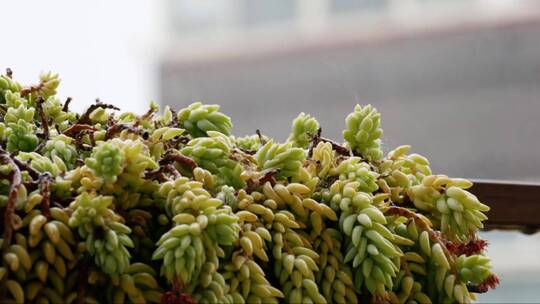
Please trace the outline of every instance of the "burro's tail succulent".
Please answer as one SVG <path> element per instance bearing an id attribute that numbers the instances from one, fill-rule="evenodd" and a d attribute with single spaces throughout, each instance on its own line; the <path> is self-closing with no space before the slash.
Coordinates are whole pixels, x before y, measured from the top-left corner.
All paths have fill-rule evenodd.
<path id="1" fill-rule="evenodd" d="M 0 242 L 3 263 L 0 267 L 0 303 L 235 303 L 467 303 L 475 300 L 477 294 L 495 287 L 499 282 L 486 251 L 487 242 L 477 234 L 484 224 L 489 207 L 471 192 L 472 182 L 431 172 L 429 161 L 405 144 L 383 154 L 381 116 L 372 105 L 357 105 L 345 120 L 344 143 L 325 138 L 321 124 L 310 115 L 302 113 L 293 121 L 291 133 L 283 143 L 260 132 L 241 137 L 233 136 L 231 119 L 220 111 L 220 107 L 197 102 L 181 109 L 166 107 L 162 113 L 154 102 L 143 115 L 122 111 L 113 105 L 97 101 L 81 114 L 70 111 L 70 102 L 57 94 L 61 78 L 55 73 L 43 73 L 36 84 L 22 85 L 14 79 L 10 69 L 0 79 L 0 208 L 2 215 Z"/>

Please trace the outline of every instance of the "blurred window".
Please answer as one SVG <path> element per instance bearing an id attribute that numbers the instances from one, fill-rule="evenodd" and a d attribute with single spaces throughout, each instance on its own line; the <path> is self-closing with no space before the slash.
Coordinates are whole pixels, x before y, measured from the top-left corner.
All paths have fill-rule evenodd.
<path id="1" fill-rule="evenodd" d="M 274 0 L 270 1 L 264 0 L 242 0 L 243 14 L 242 18 L 244 23 L 247 25 L 263 25 L 271 23 L 285 22 L 294 20 L 298 14 L 298 6 L 296 1 L 286 0 Z"/>
<path id="2" fill-rule="evenodd" d="M 229 0 L 200 0 L 196 1 L 190 0 L 170 0 L 169 3 L 170 8 L 169 12 L 171 16 L 170 20 L 174 29 L 178 31 L 189 31 L 205 29 L 213 27 L 225 26 L 231 19 L 231 6 Z"/>
<path id="3" fill-rule="evenodd" d="M 491 290 L 487 293 L 478 295 L 478 303 L 538 303 L 540 299 L 540 294 L 537 287 L 540 286 L 540 279 L 538 275 L 540 271 L 540 257 L 538 253 L 540 250 L 540 234 L 526 235 L 516 231 L 490 231 L 481 233 L 481 237 L 487 239 L 490 244 L 487 252 L 491 259 L 494 272 L 501 278 L 501 283 L 495 290 Z"/>
<path id="4" fill-rule="evenodd" d="M 330 5 L 332 12 L 341 13 L 346 13 L 355 11 L 366 10 L 380 9 L 386 7 L 389 1 L 387 0 L 331 0 L 331 5 Z"/>

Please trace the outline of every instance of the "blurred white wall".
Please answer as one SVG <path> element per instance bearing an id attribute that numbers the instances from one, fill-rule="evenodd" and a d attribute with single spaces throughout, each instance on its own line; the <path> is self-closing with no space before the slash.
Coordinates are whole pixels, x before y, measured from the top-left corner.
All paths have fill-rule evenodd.
<path id="1" fill-rule="evenodd" d="M 25 84 L 36 82 L 39 72 L 49 70 L 59 73 L 62 79 L 60 94 L 63 98 L 69 96 L 74 97 L 73 108 L 79 111 L 84 109 L 98 97 L 103 101 L 113 103 L 123 110 L 143 112 L 152 98 L 157 98 L 157 81 L 155 65 L 160 52 L 159 46 L 163 31 L 161 13 L 162 1 L 121 0 L 117 1 L 74 1 L 64 0 L 42 1 L 24 1 L 2 1 L 1 8 L 2 31 L 0 43 L 0 67 L 2 74 L 7 67 L 12 68 L 16 79 Z"/>

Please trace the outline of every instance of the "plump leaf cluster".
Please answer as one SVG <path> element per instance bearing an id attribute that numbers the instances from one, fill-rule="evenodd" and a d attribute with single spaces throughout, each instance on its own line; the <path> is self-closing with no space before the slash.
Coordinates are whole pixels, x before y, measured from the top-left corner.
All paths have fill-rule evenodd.
<path id="1" fill-rule="evenodd" d="M 231 135 L 232 121 L 214 105 L 195 103 L 177 111 L 166 107 L 161 115 L 155 102 L 144 115 L 121 111 L 112 105 L 97 101 L 81 114 L 69 110 L 69 101 L 63 102 L 57 94 L 59 76 L 52 73 L 41 74 L 38 84 L 23 86 L 13 80 L 11 72 L 0 76 L 0 206 L 3 222 L 0 239 L 3 261 L 0 270 L 1 301 L 8 303 L 461 303 L 473 301 L 477 292 L 485 292 L 499 283 L 485 250 L 486 242 L 476 234 L 483 226 L 489 207 L 468 191 L 472 184 L 469 180 L 433 174 L 425 157 L 410 152 L 410 146 L 400 146 L 384 156 L 381 144 L 382 133 L 380 115 L 374 107 L 357 105 L 347 118 L 343 144 L 324 138 L 319 123 L 309 115 L 302 113 L 293 121 L 290 135 L 284 143 L 260 133 L 241 137 Z"/>

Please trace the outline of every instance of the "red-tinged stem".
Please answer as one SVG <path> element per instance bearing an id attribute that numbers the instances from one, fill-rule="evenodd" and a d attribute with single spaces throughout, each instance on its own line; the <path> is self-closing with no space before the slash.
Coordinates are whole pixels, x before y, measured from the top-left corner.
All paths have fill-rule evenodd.
<path id="1" fill-rule="evenodd" d="M 414 212 L 406 208 L 395 206 L 391 206 L 385 211 L 391 215 L 397 215 L 405 217 L 414 219 L 416 223 L 422 230 L 426 230 L 428 231 L 432 230 L 428 223 Z"/>
<path id="2" fill-rule="evenodd" d="M 454 260 L 454 255 L 450 252 L 446 246 L 446 242 L 442 240 L 440 234 L 432 229 L 428 223 L 421 217 L 414 212 L 406 208 L 395 206 L 390 206 L 385 212 L 392 215 L 396 215 L 403 216 L 410 219 L 414 220 L 415 224 L 419 226 L 420 229 L 428 232 L 431 241 L 439 243 L 444 252 L 445 255 L 449 261 L 451 268 L 454 268 L 455 261 Z"/>
<path id="3" fill-rule="evenodd" d="M 26 88 L 23 88 L 20 93 L 21 95 L 21 97 L 25 97 L 32 93 L 36 92 L 42 89 L 44 85 L 43 83 L 39 83 L 41 84 L 31 86 Z"/>
<path id="4" fill-rule="evenodd" d="M 258 187 L 263 185 L 267 182 L 270 182 L 273 187 L 276 183 L 276 179 L 274 177 L 278 172 L 279 174 L 279 170 L 271 170 L 257 180 L 253 181 L 255 180 L 249 179 L 247 182 L 246 192 L 250 193 L 253 191 Z"/>
<path id="5" fill-rule="evenodd" d="M 188 294 L 182 292 L 185 286 L 181 279 L 175 276 L 172 281 L 172 290 L 164 293 L 160 301 L 161 304 L 196 304 L 196 301 Z"/>
<path id="6" fill-rule="evenodd" d="M 145 178 L 153 180 L 154 179 L 155 179 L 161 182 L 165 182 L 169 181 L 169 178 L 163 173 L 162 168 L 160 168 L 155 170 L 147 172 L 145 175 Z"/>
<path id="7" fill-rule="evenodd" d="M 79 133 L 83 131 L 89 130 L 91 131 L 95 131 L 97 130 L 93 127 L 87 124 L 74 124 L 63 132 L 64 135 L 72 137 Z"/>
<path id="8" fill-rule="evenodd" d="M 461 243 L 451 242 L 449 240 L 446 244 L 447 248 L 453 253 L 458 256 L 464 254 L 468 256 L 476 254 L 480 254 L 488 246 L 488 242 L 484 240 L 480 239 L 473 239 L 466 243 Z"/>
<path id="9" fill-rule="evenodd" d="M 500 281 L 500 279 L 494 274 L 490 274 L 483 282 L 477 285 L 470 285 L 472 284 L 467 285 L 467 287 L 468 291 L 478 293 L 484 293 L 488 291 L 490 289 L 494 289 L 499 285 Z"/>
<path id="10" fill-rule="evenodd" d="M 169 153 L 164 156 L 159 162 L 160 165 L 170 164 L 176 162 L 177 162 L 188 167 L 192 170 L 198 167 L 197 163 L 192 159 L 188 157 L 178 153 L 176 154 Z"/>
<path id="11" fill-rule="evenodd" d="M 150 171 L 146 172 L 145 177 L 145 178 L 152 179 L 156 179 L 160 181 L 161 182 L 165 182 L 170 180 L 165 173 L 169 173 L 171 175 L 175 178 L 177 178 L 181 177 L 181 175 L 173 164 L 167 164 L 165 165 L 160 167 L 160 168 Z"/>
<path id="12" fill-rule="evenodd" d="M 319 128 L 317 132 L 312 138 L 309 148 L 308 153 L 308 157 L 311 157 L 313 153 L 313 149 L 318 145 L 319 142 L 331 143 L 332 149 L 338 153 L 338 154 L 346 156 L 351 156 L 351 153 L 349 149 L 329 139 L 324 138 L 321 136 L 322 132 L 322 128 Z"/>
<path id="13" fill-rule="evenodd" d="M 268 172 L 258 180 L 258 183 L 261 185 L 265 184 L 266 182 L 270 182 L 273 187 L 276 183 L 274 176 L 279 173 L 279 170 L 272 170 Z"/>
<path id="14" fill-rule="evenodd" d="M 170 173 L 174 178 L 178 178 L 182 176 L 181 175 L 178 171 L 175 166 L 171 164 L 168 164 L 163 167 L 163 169 L 164 171 Z"/>
<path id="15" fill-rule="evenodd" d="M 324 138 L 320 138 L 321 141 L 324 142 L 329 143 L 332 145 L 332 149 L 336 151 L 339 154 L 346 156 L 350 156 L 351 154 L 349 149 L 341 145 L 340 145 L 329 139 Z"/>
<path id="16" fill-rule="evenodd" d="M 111 139 L 116 134 L 122 132 L 120 131 L 126 130 L 129 132 L 136 134 L 141 135 L 145 132 L 135 127 L 130 126 L 123 124 L 116 124 L 111 127 L 107 129 L 105 136 L 105 140 Z"/>

